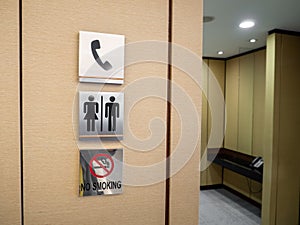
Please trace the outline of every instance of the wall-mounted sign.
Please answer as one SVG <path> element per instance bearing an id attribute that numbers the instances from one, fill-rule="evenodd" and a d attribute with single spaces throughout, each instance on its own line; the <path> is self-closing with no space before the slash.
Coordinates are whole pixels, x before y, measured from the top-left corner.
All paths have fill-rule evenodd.
<path id="1" fill-rule="evenodd" d="M 108 34 L 91 32 L 80 31 L 79 38 L 79 82 L 105 83 L 118 84 L 123 84 L 124 80 L 124 54 L 125 36 L 123 35 Z"/>
<path id="2" fill-rule="evenodd" d="M 80 150 L 80 174 L 79 195 L 84 196 L 107 195 L 118 194 L 122 193 L 122 181 L 123 159 L 123 149 L 102 149 L 100 150 Z"/>
<path id="3" fill-rule="evenodd" d="M 124 109 L 124 94 L 116 92 L 79 92 L 79 139 L 92 138 L 115 138 L 122 139 L 123 135 Z"/>

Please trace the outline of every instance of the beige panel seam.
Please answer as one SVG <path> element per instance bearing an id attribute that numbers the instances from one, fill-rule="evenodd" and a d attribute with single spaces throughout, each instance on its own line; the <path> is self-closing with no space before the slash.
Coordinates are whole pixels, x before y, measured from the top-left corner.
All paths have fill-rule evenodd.
<path id="1" fill-rule="evenodd" d="M 236 147 L 238 151 L 240 150 L 239 145 L 239 135 L 240 131 L 239 124 L 239 112 L 240 114 L 239 110 L 240 96 L 240 56 L 238 59 L 238 94 L 237 98 L 238 96 L 237 103 L 237 118 L 236 122 L 237 132 L 236 143 Z"/>

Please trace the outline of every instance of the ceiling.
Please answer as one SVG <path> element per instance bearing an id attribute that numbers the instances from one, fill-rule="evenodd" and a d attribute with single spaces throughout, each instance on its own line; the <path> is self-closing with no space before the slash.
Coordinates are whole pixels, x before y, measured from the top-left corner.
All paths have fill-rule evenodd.
<path id="1" fill-rule="evenodd" d="M 210 16 L 215 17 L 213 21 L 204 23 L 203 40 L 203 57 L 226 58 L 266 46 L 266 38 L 269 30 L 280 29 L 300 32 L 300 0 L 218 0 L 204 0 L 204 16 Z M 246 19 L 250 19 L 255 22 L 255 26 L 248 29 L 243 29 L 239 28 L 239 23 Z M 252 38 L 258 39 L 255 43 L 251 43 L 248 41 Z M 223 50 L 224 54 L 222 55 L 218 55 L 217 51 Z"/>

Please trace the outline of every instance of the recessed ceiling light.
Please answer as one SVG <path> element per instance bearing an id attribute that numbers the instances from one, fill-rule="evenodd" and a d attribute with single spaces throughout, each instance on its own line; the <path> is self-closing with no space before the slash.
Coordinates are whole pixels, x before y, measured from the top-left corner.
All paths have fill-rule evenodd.
<path id="1" fill-rule="evenodd" d="M 218 51 L 217 55 L 218 54 L 219 55 L 223 55 L 225 53 L 222 51 Z"/>
<path id="2" fill-rule="evenodd" d="M 239 27 L 244 29 L 253 27 L 255 24 L 253 21 L 249 20 L 246 20 L 242 22 L 239 24 Z"/>
<path id="3" fill-rule="evenodd" d="M 257 40 L 253 38 L 248 41 L 251 43 L 255 43 Z"/>

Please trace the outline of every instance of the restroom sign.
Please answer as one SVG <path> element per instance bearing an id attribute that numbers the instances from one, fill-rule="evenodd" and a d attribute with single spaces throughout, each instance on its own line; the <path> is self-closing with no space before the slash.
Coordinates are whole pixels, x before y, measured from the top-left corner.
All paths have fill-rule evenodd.
<path id="1" fill-rule="evenodd" d="M 115 138 L 122 139 L 123 135 L 124 111 L 124 94 L 117 92 L 79 92 L 79 139 L 102 138 Z"/>
<path id="2" fill-rule="evenodd" d="M 109 34 L 92 32 L 80 31 L 79 34 L 79 81 L 82 82 L 103 83 L 120 84 L 124 84 L 124 56 L 125 36 L 123 35 Z"/>
<path id="3" fill-rule="evenodd" d="M 122 192 L 122 185 L 123 163 L 123 149 L 101 149 L 97 150 L 80 150 L 80 172 L 79 195 L 82 196 L 108 195 L 123 193 Z"/>

